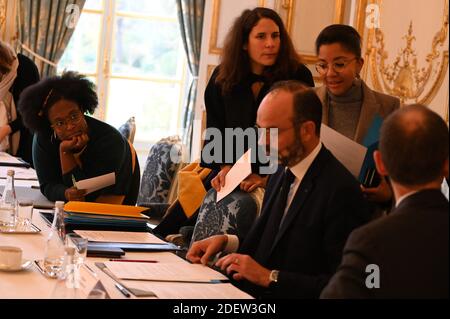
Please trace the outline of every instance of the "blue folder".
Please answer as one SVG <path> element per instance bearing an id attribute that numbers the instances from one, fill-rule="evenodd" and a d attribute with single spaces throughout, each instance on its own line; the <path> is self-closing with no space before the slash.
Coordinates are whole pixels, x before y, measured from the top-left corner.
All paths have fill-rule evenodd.
<path id="1" fill-rule="evenodd" d="M 361 169 L 360 173 L 359 178 L 360 183 L 366 187 L 377 187 L 380 181 L 380 178 L 376 170 L 375 162 L 373 157 L 373 153 L 378 149 L 378 143 L 381 127 L 384 120 L 378 115 L 376 115 L 364 139 L 362 144 L 367 147 L 367 151 Z"/>

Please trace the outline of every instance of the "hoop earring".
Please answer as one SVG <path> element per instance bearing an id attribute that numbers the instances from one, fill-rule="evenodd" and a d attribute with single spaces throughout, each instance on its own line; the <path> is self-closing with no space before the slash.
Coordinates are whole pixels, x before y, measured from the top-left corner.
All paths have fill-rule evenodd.
<path id="1" fill-rule="evenodd" d="M 57 136 L 55 131 L 53 131 L 53 134 L 52 134 L 50 139 L 51 143 L 55 143 L 57 139 Z"/>

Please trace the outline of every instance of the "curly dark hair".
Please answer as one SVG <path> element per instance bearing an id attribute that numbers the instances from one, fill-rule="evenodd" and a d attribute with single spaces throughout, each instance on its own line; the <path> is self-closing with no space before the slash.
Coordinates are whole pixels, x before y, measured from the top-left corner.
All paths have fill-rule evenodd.
<path id="1" fill-rule="evenodd" d="M 75 103 L 79 106 L 82 113 L 93 114 L 98 105 L 98 98 L 96 92 L 95 85 L 83 75 L 70 71 L 64 73 L 60 76 L 49 77 L 36 84 L 29 87 L 23 91 L 20 97 L 18 105 L 18 109 L 22 117 L 24 125 L 32 132 L 43 132 L 49 130 L 50 126 L 48 119 L 48 110 L 57 102 L 64 99 Z"/>
<path id="2" fill-rule="evenodd" d="M 252 10 L 247 9 L 236 19 L 227 35 L 224 45 L 221 58 L 221 62 L 216 82 L 222 86 L 222 93 L 227 94 L 251 72 L 250 59 L 247 52 L 243 48 L 248 41 L 252 29 L 261 19 L 266 18 L 271 20 L 278 26 L 280 34 L 280 47 L 277 59 L 274 65 L 266 68 L 265 75 L 275 79 L 280 79 L 296 72 L 300 65 L 300 59 L 297 53 L 280 16 L 272 9 L 261 7 L 257 7 Z"/>

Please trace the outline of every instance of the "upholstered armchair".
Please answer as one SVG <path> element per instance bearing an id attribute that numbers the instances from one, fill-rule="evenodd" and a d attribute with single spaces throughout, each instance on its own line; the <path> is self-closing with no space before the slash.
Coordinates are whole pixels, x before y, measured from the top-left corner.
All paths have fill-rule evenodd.
<path id="1" fill-rule="evenodd" d="M 138 206 L 151 207 L 151 215 L 155 217 L 162 217 L 168 207 L 176 196 L 176 183 L 174 183 L 175 177 L 178 171 L 182 166 L 181 159 L 183 150 L 181 141 L 178 136 L 173 136 L 162 139 L 152 146 L 149 152 L 141 180 L 140 188 L 137 203 Z"/>
<path id="2" fill-rule="evenodd" d="M 128 121 L 118 128 L 118 131 L 133 144 L 136 130 L 135 117 L 131 117 L 127 120 Z"/>

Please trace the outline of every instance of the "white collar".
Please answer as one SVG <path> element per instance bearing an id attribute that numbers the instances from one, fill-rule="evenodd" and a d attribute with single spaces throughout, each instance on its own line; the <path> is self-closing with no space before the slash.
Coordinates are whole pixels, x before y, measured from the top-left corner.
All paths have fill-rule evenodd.
<path id="1" fill-rule="evenodd" d="M 289 168 L 295 176 L 297 179 L 302 180 L 312 163 L 319 153 L 322 147 L 322 144 L 320 140 L 318 144 L 314 149 L 308 156 L 292 167 Z"/>

